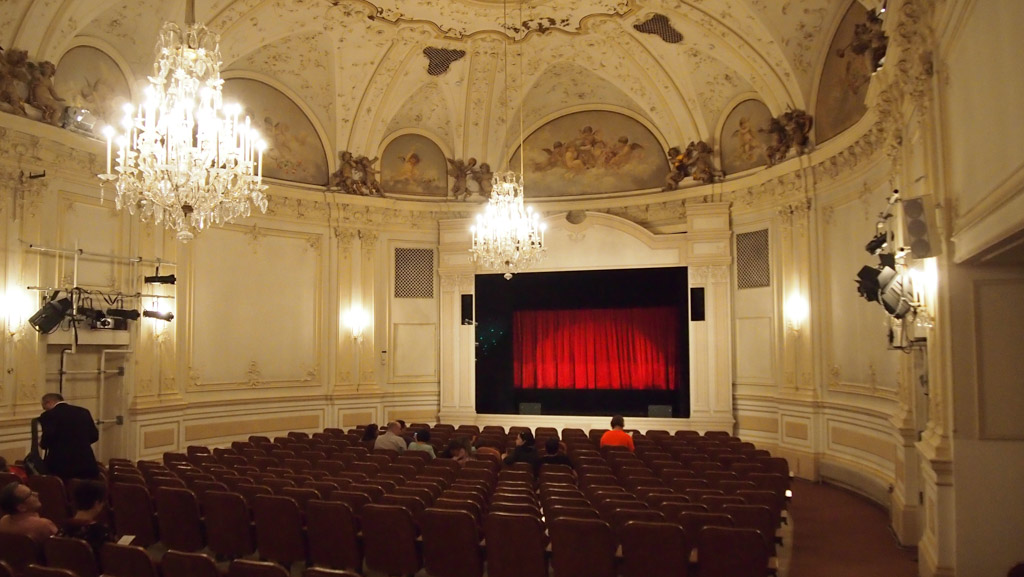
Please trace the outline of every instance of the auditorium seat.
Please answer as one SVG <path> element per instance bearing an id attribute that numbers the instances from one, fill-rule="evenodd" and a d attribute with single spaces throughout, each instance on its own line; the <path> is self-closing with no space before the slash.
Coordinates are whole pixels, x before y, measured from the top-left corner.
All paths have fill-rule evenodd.
<path id="1" fill-rule="evenodd" d="M 352 509 L 354 515 L 359 519 L 364 506 L 372 502 L 370 496 L 362 492 L 346 490 L 338 490 L 331 493 L 329 500 L 344 503 Z"/>
<path id="2" fill-rule="evenodd" d="M 483 557 L 480 547 L 480 533 L 477 521 L 469 512 L 456 510 L 435 508 L 426 508 L 420 517 L 422 544 L 423 566 L 430 575 L 441 577 L 483 577 Z"/>
<path id="3" fill-rule="evenodd" d="M 290 497 L 259 495 L 253 498 L 252 507 L 256 531 L 256 542 L 260 557 L 287 566 L 297 561 L 305 561 L 307 557 L 303 528 L 302 514 L 296 501 Z"/>
<path id="4" fill-rule="evenodd" d="M 621 571 L 622 577 L 688 577 L 689 553 L 692 548 L 688 536 L 678 524 L 665 522 L 629 521 L 619 531 L 622 555 Z"/>
<path id="5" fill-rule="evenodd" d="M 699 573 L 700 577 L 764 577 L 767 573 L 769 553 L 759 532 L 753 529 L 726 527 L 706 527 L 699 532 L 696 541 L 697 545 Z"/>
<path id="6" fill-rule="evenodd" d="M 359 573 L 346 570 L 338 570 L 316 567 L 312 567 L 304 570 L 302 577 L 360 577 Z"/>
<path id="7" fill-rule="evenodd" d="M 30 489 L 38 493 L 38 497 L 43 507 L 38 512 L 40 516 L 51 520 L 60 527 L 68 517 L 68 498 L 64 484 L 60 477 L 49 475 L 34 475 L 29 477 L 26 482 Z"/>
<path id="8" fill-rule="evenodd" d="M 205 524 L 208 546 L 214 554 L 231 559 L 248 555 L 255 551 L 254 531 L 248 506 L 241 495 L 230 492 L 210 491 L 205 493 L 201 501 L 205 516 Z"/>
<path id="9" fill-rule="evenodd" d="M 47 566 L 66 569 L 71 571 L 80 577 L 99 577 L 99 568 L 94 552 L 89 544 L 84 540 L 72 538 L 53 536 L 43 542 L 43 551 Z"/>
<path id="10" fill-rule="evenodd" d="M 369 504 L 364 507 L 361 522 L 364 539 L 364 554 L 366 567 L 373 571 L 382 572 L 389 575 L 412 575 L 421 569 L 421 557 L 416 543 L 417 529 L 411 512 L 403 506 L 380 504 Z"/>
<path id="11" fill-rule="evenodd" d="M 198 551 L 205 546 L 199 507 L 194 493 L 187 489 L 162 487 L 156 490 L 156 508 L 161 542 L 169 549 L 190 552 Z"/>
<path id="12" fill-rule="evenodd" d="M 160 570 L 162 577 L 223 577 L 212 558 L 200 553 L 190 553 L 178 551 L 167 551 L 160 560 Z"/>
<path id="13" fill-rule="evenodd" d="M 102 568 L 104 577 L 158 577 L 157 567 L 144 548 L 133 545 L 123 545 L 112 543 L 107 543 L 100 549 L 100 564 Z"/>
<path id="14" fill-rule="evenodd" d="M 775 538 L 776 526 L 772 511 L 767 507 L 760 505 L 727 505 L 720 511 L 732 517 L 735 527 L 755 529 L 760 532 L 769 550 L 769 556 L 774 557 L 776 553 L 776 542 Z"/>
<path id="15" fill-rule="evenodd" d="M 290 577 L 290 573 L 280 565 L 270 562 L 247 560 L 236 560 L 231 562 L 228 569 L 227 577 Z"/>
<path id="16" fill-rule="evenodd" d="M 117 533 L 123 535 L 136 535 L 133 543 L 140 546 L 147 547 L 157 542 L 158 538 L 153 503 L 147 488 L 135 484 L 113 483 L 110 488 L 110 497 L 115 528 Z"/>
<path id="17" fill-rule="evenodd" d="M 589 519 L 570 517 L 560 517 L 551 520 L 548 525 L 552 548 L 552 567 L 554 577 L 573 577 L 584 575 L 591 577 L 616 577 L 615 559 L 616 543 L 611 528 L 606 522 L 596 519 Z"/>
<path id="18" fill-rule="evenodd" d="M 307 504 L 306 519 L 309 559 L 312 564 L 337 569 L 361 570 L 363 565 L 363 556 L 358 542 L 359 526 L 352 508 L 346 503 L 333 501 L 313 500 Z"/>
<path id="19" fill-rule="evenodd" d="M 22 577 L 79 577 L 72 571 L 62 568 L 50 567 L 34 564 L 30 564 L 25 570 L 22 575 Z"/>

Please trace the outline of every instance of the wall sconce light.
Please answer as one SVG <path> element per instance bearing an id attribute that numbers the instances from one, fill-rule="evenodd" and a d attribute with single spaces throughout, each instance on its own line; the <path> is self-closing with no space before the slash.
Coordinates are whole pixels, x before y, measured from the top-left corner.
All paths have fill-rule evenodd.
<path id="1" fill-rule="evenodd" d="M 18 287 L 10 287 L 0 300 L 0 314 L 6 322 L 6 326 L 8 333 L 12 336 L 16 334 L 23 326 L 27 317 L 32 313 L 37 304 L 30 293 Z"/>
<path id="2" fill-rule="evenodd" d="M 342 324 L 351 331 L 353 339 L 361 340 L 363 331 L 370 323 L 371 319 L 369 313 L 357 305 L 353 305 L 350 309 L 342 314 Z"/>
<path id="3" fill-rule="evenodd" d="M 809 315 L 809 305 L 806 299 L 800 293 L 793 293 L 786 301 L 784 307 L 784 312 L 787 328 L 795 333 L 799 332 Z"/>

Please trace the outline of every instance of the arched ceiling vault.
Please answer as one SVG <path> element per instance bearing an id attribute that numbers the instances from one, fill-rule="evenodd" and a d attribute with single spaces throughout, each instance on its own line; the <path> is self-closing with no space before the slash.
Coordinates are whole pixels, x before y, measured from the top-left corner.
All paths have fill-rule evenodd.
<path id="1" fill-rule="evenodd" d="M 290 89 L 325 127 L 334 149 L 373 155 L 392 131 L 411 129 L 446 140 L 442 146 L 458 157 L 481 156 L 506 159 L 517 142 L 520 118 L 527 127 L 561 110 L 600 105 L 602 95 L 615 95 L 607 105 L 628 109 L 657 128 L 664 141 L 715 140 L 714 130 L 738 94 L 755 93 L 776 115 L 788 107 L 807 109 L 834 23 L 852 0 L 508 0 L 246 0 L 196 0 L 197 18 L 222 35 L 223 68 L 271 77 Z M 184 21 L 184 0 L 7 0 L 0 21 L 0 45 L 28 50 L 32 59 L 57 61 L 78 35 L 102 38 L 132 67 L 128 75 L 141 81 L 149 71 L 154 40 L 162 20 Z M 439 76 L 428 75 L 425 47 L 466 51 Z M 636 29 L 656 15 L 683 37 L 677 43 Z M 408 115 L 411 95 L 420 93 L 445 101 Z M 575 69 L 576 90 L 566 90 L 559 77 L 546 71 Z"/>

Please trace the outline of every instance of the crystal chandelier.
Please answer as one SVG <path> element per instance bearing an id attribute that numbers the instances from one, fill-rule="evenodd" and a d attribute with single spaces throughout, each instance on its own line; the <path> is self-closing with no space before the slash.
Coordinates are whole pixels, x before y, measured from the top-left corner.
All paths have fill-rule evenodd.
<path id="1" fill-rule="evenodd" d="M 484 212 L 477 216 L 476 224 L 471 227 L 472 241 L 471 251 L 474 262 L 495 270 L 504 271 L 504 278 L 509 281 L 514 274 L 528 268 L 540 260 L 544 252 L 544 231 L 546 227 L 532 208 L 524 206 L 523 180 L 523 159 L 525 155 L 521 112 L 520 117 L 520 174 L 511 171 L 494 173 L 492 180 L 492 191 Z M 506 41 L 505 50 L 506 117 L 508 119 L 508 77 L 507 73 L 508 45 Z M 503 2 L 505 29 L 509 29 L 507 23 L 507 5 Z M 520 84 L 522 87 L 522 53 L 520 49 Z M 522 7 L 520 3 L 520 20 L 522 16 Z"/>
<path id="2" fill-rule="evenodd" d="M 249 216 L 253 204 L 265 213 L 267 204 L 262 183 L 262 154 L 266 144 L 251 126 L 249 117 L 240 121 L 241 107 L 223 104 L 219 36 L 194 20 L 194 0 L 187 0 L 185 31 L 172 21 L 164 24 L 157 42 L 153 76 L 149 77 L 145 103 L 138 106 L 126 105 L 120 133 L 108 126 L 104 131 L 107 141 L 106 173 L 98 176 L 105 182 L 115 182 L 117 207 L 139 212 L 142 220 L 160 223 L 177 231 L 177 238 L 185 243 L 211 224 L 222 224 L 235 218 Z M 118 145 L 116 175 L 112 170 L 112 143 Z"/>
<path id="3" fill-rule="evenodd" d="M 493 189 L 484 213 L 477 216 L 476 224 L 471 227 L 473 260 L 489 268 L 505 272 L 504 277 L 510 280 L 513 275 L 535 264 L 541 257 L 544 251 L 544 234 L 545 226 L 531 207 L 524 207 L 522 177 L 513 171 L 493 174 Z"/>

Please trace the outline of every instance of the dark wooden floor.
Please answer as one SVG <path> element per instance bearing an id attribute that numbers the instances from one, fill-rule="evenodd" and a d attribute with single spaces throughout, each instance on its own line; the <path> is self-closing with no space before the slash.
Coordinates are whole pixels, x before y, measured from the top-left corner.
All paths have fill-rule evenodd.
<path id="1" fill-rule="evenodd" d="M 792 548 L 787 577 L 863 577 L 868 575 L 890 577 L 914 577 L 918 575 L 916 550 L 900 547 L 890 529 L 888 513 L 876 504 L 851 492 L 828 485 L 795 480 L 793 486 L 794 496 L 789 507 L 793 527 Z"/>

